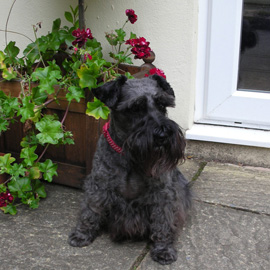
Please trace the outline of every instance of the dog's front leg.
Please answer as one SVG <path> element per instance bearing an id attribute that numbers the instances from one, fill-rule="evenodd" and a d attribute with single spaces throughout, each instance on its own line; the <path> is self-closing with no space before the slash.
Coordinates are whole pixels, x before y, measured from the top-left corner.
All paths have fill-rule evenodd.
<path id="1" fill-rule="evenodd" d="M 177 252 L 174 247 L 174 241 L 176 234 L 176 228 L 174 224 L 174 219 L 172 211 L 170 211 L 169 207 L 165 209 L 164 206 L 158 206 L 154 207 L 152 211 L 151 217 L 150 234 L 150 238 L 152 242 L 151 250 L 150 251 L 152 259 L 164 265 L 169 264 L 177 260 Z"/>
<path id="2" fill-rule="evenodd" d="M 102 218 L 102 214 L 103 210 L 100 206 L 99 209 L 98 209 L 91 207 L 91 203 L 87 200 L 83 202 L 83 204 L 79 220 L 78 221 L 76 226 L 71 232 L 69 236 L 68 241 L 71 246 L 77 247 L 81 247 L 86 246 L 93 242 L 95 238 L 99 235 Z"/>

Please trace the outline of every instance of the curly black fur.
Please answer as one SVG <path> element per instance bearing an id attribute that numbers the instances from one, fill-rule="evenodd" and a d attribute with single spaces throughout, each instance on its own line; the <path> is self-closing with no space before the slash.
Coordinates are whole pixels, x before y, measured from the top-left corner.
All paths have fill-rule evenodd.
<path id="1" fill-rule="evenodd" d="M 92 171 L 85 181 L 85 193 L 79 220 L 76 226 L 69 236 L 69 245 L 80 247 L 88 245 L 106 228 L 114 241 L 121 241 L 127 239 L 148 239 L 151 243 L 151 255 L 154 260 L 162 264 L 170 264 L 178 258 L 173 244 L 179 227 L 183 225 L 191 200 L 191 196 L 187 180 L 176 167 L 178 161 L 184 158 L 185 139 L 178 125 L 166 116 L 166 107 L 174 105 L 174 93 L 168 83 L 162 79 L 154 77 L 130 80 L 122 77 L 116 81 L 108 84 L 93 91 L 95 95 L 111 108 L 111 123 L 109 131 L 115 142 L 123 147 L 123 154 L 119 154 L 112 149 L 104 137 L 100 137 L 94 158 Z M 114 96 L 109 92 L 114 90 Z"/>

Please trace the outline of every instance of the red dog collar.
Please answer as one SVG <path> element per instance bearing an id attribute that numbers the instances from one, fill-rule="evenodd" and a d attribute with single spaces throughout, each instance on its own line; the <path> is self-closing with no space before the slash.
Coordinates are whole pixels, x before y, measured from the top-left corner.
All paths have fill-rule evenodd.
<path id="1" fill-rule="evenodd" d="M 108 130 L 109 130 L 110 122 L 107 122 L 103 127 L 103 134 L 109 144 L 112 148 L 112 149 L 116 151 L 117 153 L 122 154 L 122 148 L 115 143 L 111 137 Z"/>

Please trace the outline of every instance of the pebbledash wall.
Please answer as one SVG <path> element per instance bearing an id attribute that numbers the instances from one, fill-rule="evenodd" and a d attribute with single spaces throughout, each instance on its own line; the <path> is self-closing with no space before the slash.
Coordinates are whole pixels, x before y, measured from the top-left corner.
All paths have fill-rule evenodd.
<path id="1" fill-rule="evenodd" d="M 87 8 L 85 15 L 86 19 L 86 26 L 90 28 L 94 37 L 102 43 L 104 50 L 108 52 L 110 48 L 104 36 L 104 33 L 121 27 L 126 18 L 125 9 L 134 9 L 138 17 L 138 21 L 134 25 L 128 24 L 126 28 L 141 37 L 145 37 L 150 42 L 150 46 L 156 55 L 155 65 L 164 71 L 167 77 L 176 94 L 176 108 L 169 111 L 170 116 L 185 130 L 191 127 L 193 122 L 195 96 L 196 66 L 198 8 L 198 0 L 153 0 L 149 1 L 141 0 L 85 0 L 85 4 Z M 8 26 L 8 30 L 18 32 L 28 36 L 34 40 L 34 35 L 32 29 L 32 25 L 42 21 L 42 27 L 38 34 L 44 34 L 51 29 L 52 21 L 59 17 L 64 21 L 64 11 L 69 10 L 69 5 L 76 6 L 78 2 L 77 0 L 17 0 L 10 15 Z M 0 12 L 0 50 L 3 50 L 5 43 L 5 33 L 1 30 L 5 29 L 6 22 L 10 8 L 14 0 L 0 0 L 1 7 Z M 16 40 L 19 47 L 23 48 L 30 42 L 25 37 L 7 32 L 7 41 Z M 142 65 L 142 60 L 137 60 L 133 63 L 137 65 Z"/>

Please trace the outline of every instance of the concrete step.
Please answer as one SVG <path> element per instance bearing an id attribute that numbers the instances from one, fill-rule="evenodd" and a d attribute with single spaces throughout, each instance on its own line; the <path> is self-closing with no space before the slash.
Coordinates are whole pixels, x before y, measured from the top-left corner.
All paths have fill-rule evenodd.
<path id="1" fill-rule="evenodd" d="M 230 144 L 209 142 L 203 141 L 188 140 L 187 143 L 186 154 L 195 158 L 202 159 L 206 161 L 214 161 L 224 163 L 229 163 L 246 165 L 259 167 L 263 167 L 270 168 L 270 149 L 268 148 L 247 146 Z"/>

